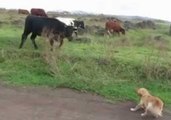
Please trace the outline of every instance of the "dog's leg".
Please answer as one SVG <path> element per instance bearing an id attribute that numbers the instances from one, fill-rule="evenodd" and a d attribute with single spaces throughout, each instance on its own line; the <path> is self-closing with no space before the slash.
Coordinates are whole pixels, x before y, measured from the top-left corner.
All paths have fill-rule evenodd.
<path id="1" fill-rule="evenodd" d="M 142 104 L 138 104 L 135 108 L 130 108 L 131 111 L 136 111 L 142 107 Z"/>
<path id="2" fill-rule="evenodd" d="M 147 115 L 147 111 L 143 113 L 141 113 L 141 115 L 142 117 Z"/>
<path id="3" fill-rule="evenodd" d="M 147 111 L 152 107 L 152 103 L 148 103 L 147 107 L 145 107 L 145 112 L 140 115 L 143 116 L 147 115 Z"/>
<path id="4" fill-rule="evenodd" d="M 147 108 L 146 108 L 144 113 L 141 113 L 141 115 L 142 117 L 147 115 Z"/>

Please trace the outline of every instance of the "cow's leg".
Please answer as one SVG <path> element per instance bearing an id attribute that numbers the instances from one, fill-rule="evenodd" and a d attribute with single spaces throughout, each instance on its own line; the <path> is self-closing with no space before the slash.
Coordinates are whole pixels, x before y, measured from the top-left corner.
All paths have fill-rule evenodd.
<path id="1" fill-rule="evenodd" d="M 114 34 L 114 30 L 113 29 L 109 29 L 111 30 L 109 31 L 111 36 L 115 35 Z"/>
<path id="2" fill-rule="evenodd" d="M 19 48 L 22 48 L 23 45 L 27 38 L 28 37 L 24 34 L 22 34 L 21 42 Z"/>
<path id="3" fill-rule="evenodd" d="M 36 45 L 35 39 L 37 35 L 33 33 L 32 34 L 30 38 L 31 39 L 35 49 L 38 49 L 37 44 Z"/>
<path id="4" fill-rule="evenodd" d="M 65 38 L 61 37 L 60 38 L 60 42 L 59 46 L 60 48 L 63 44 L 63 39 Z"/>
<path id="5" fill-rule="evenodd" d="M 59 45 L 60 48 L 63 44 L 64 36 L 63 34 L 60 34 L 58 39 L 59 39 L 60 44 Z"/>
<path id="6" fill-rule="evenodd" d="M 107 30 L 107 33 L 110 37 L 111 35 L 111 34 L 110 30 Z"/>
<path id="7" fill-rule="evenodd" d="M 54 41 L 53 39 L 48 40 L 50 41 L 51 49 L 49 50 L 53 51 L 53 47 Z"/>
<path id="8" fill-rule="evenodd" d="M 54 47 L 55 49 L 60 46 L 60 44 L 58 47 L 58 42 L 60 42 L 61 45 L 61 34 L 60 36 L 60 34 L 56 34 L 54 38 L 53 39 L 54 43 Z"/>
<path id="9" fill-rule="evenodd" d="M 23 33 L 22 35 L 21 42 L 19 48 L 23 48 L 22 47 L 27 38 L 27 35 Z"/>

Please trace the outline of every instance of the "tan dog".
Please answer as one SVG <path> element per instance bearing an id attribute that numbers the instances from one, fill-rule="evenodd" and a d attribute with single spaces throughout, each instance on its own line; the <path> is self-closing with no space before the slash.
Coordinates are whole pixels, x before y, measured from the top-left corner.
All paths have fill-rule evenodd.
<path id="1" fill-rule="evenodd" d="M 146 111 L 140 115 L 143 116 L 147 115 L 148 110 L 150 112 L 156 117 L 162 116 L 162 112 L 164 103 L 162 101 L 160 98 L 153 96 L 149 93 L 147 89 L 143 88 L 139 88 L 137 91 L 138 95 L 140 95 L 141 99 L 140 97 L 140 103 L 134 108 L 129 109 L 132 111 L 136 111 L 140 108 L 142 108 Z"/>

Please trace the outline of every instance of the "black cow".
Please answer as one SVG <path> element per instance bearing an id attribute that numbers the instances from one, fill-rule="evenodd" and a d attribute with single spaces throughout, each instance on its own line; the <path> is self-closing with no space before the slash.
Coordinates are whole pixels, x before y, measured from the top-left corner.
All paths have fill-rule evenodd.
<path id="1" fill-rule="evenodd" d="M 69 39 L 67 40 L 72 40 L 72 34 L 74 30 L 73 26 L 67 26 L 63 23 L 58 20 L 53 18 L 41 17 L 39 17 L 30 15 L 26 17 L 25 22 L 25 26 L 24 31 L 22 35 L 21 42 L 19 48 L 22 48 L 23 45 L 26 40 L 28 35 L 31 33 L 32 33 L 31 37 L 29 38 L 31 39 L 33 44 L 36 50 L 38 48 L 35 42 L 35 40 L 36 36 L 44 36 L 49 37 L 50 42 L 53 47 L 53 43 L 55 39 L 56 42 L 57 40 L 60 41 L 60 46 L 61 46 L 63 42 L 63 38 L 66 37 Z M 51 37 L 52 35 L 50 34 L 53 34 L 53 37 Z M 48 36 L 51 35 L 50 37 Z M 43 35 L 42 34 L 43 32 Z"/>

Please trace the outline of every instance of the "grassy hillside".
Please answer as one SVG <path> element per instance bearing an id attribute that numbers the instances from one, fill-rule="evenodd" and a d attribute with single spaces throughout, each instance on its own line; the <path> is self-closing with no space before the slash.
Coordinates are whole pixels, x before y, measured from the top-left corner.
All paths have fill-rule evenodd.
<path id="1" fill-rule="evenodd" d="M 139 87 L 146 87 L 155 95 L 161 97 L 167 105 L 171 105 L 171 41 L 171 37 L 168 35 L 169 27 L 168 23 L 161 23 L 157 22 L 157 27 L 155 30 L 151 29 L 136 29 L 127 31 L 125 36 L 114 36 L 110 37 L 106 36 L 100 36 L 93 34 L 86 34 L 82 35 L 91 39 L 91 42 L 84 43 L 78 42 L 69 42 L 66 38 L 62 47 L 54 52 L 49 51 L 47 44 L 43 38 L 37 38 L 36 41 L 40 49 L 35 50 L 29 38 L 27 40 L 23 49 L 18 49 L 23 28 L 24 16 L 13 16 L 13 14 L 0 14 L 1 21 L 0 24 L 0 79 L 7 84 L 13 85 L 32 86 L 47 86 L 55 88 L 58 87 L 67 87 L 83 91 L 88 91 L 99 94 L 115 101 L 118 100 L 137 100 L 138 98 L 134 90 Z M 93 24 L 90 20 L 86 23 Z M 101 23 L 102 27 L 105 23 Z M 10 19 L 4 19 L 6 18 L 12 18 Z M 14 25 L 13 21 L 16 21 Z"/>

